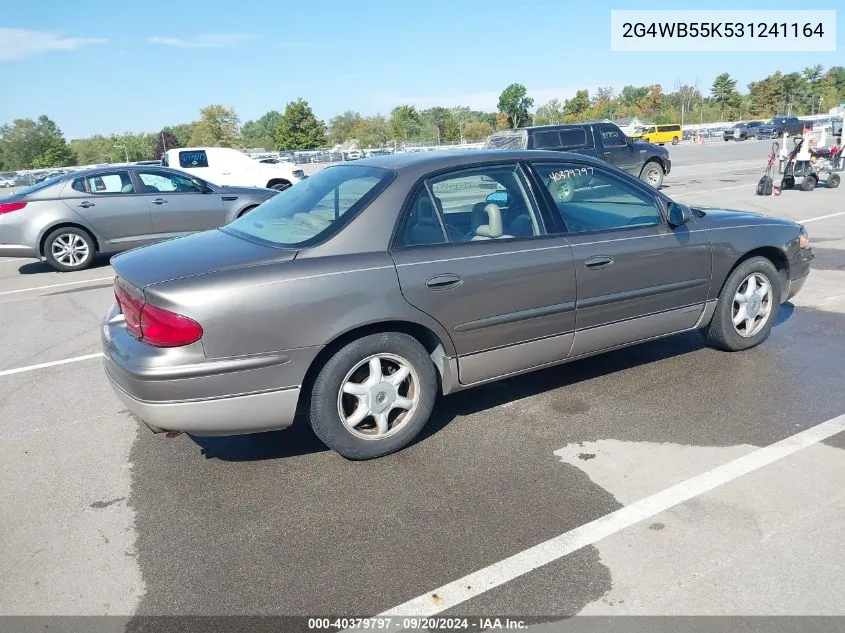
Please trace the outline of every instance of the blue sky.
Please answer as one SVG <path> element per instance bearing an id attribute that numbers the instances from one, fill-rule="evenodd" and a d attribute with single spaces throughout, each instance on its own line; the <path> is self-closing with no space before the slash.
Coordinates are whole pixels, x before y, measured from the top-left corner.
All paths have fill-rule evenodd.
<path id="1" fill-rule="evenodd" d="M 560 0 L 531 0 L 522 10 L 514 0 L 274 0 L 110 0 L 49 1 L 37 11 L 23 1 L 4 7 L 0 24 L 0 123 L 47 113 L 72 138 L 91 134 L 156 131 L 164 125 L 195 120 L 201 107 L 215 102 L 234 108 L 244 122 L 272 109 L 283 110 L 286 103 L 302 96 L 324 120 L 346 109 L 387 114 L 394 105 L 410 102 L 421 107 L 462 104 L 493 111 L 500 91 L 511 82 L 525 83 L 538 106 L 551 98 L 570 98 L 578 88 L 660 83 L 670 92 L 678 80 L 695 80 L 707 90 L 717 74 L 726 70 L 739 80 L 739 87 L 779 69 L 787 73 L 814 64 L 845 65 L 843 35 L 838 36 L 837 52 L 805 53 L 654 53 L 610 52 L 610 9 L 693 9 L 676 1 L 651 3 Z M 719 3 L 707 8 L 794 9 L 794 2 L 745 0 L 740 3 Z M 838 2 L 820 0 L 812 8 L 836 9 Z M 837 15 L 837 33 L 842 33 L 843 9 Z"/>

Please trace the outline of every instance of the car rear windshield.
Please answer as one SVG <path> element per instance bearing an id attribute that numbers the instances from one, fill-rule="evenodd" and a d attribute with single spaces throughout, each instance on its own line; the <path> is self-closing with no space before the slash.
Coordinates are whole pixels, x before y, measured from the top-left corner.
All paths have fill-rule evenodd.
<path id="1" fill-rule="evenodd" d="M 311 245 L 330 237 L 381 194 L 393 177 L 393 172 L 379 168 L 356 165 L 342 165 L 324 168 L 303 181 L 277 194 L 252 211 L 226 226 L 224 230 L 244 237 L 283 247 L 302 247 Z"/>
<path id="2" fill-rule="evenodd" d="M 527 149 L 527 142 L 528 138 L 527 131 L 523 130 L 512 130 L 510 131 L 503 131 L 497 132 L 489 136 L 485 145 L 485 149 L 505 149 L 520 150 Z"/>
<path id="3" fill-rule="evenodd" d="M 31 194 L 51 186 L 66 177 L 65 173 L 54 176 L 52 176 L 44 180 L 19 190 L 14 194 L 19 196 Z"/>

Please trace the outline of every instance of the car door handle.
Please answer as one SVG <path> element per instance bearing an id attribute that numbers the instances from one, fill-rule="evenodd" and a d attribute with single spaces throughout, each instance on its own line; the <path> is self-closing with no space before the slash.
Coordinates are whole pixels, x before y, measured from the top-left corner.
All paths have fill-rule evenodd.
<path id="1" fill-rule="evenodd" d="M 157 198 L 150 201 L 152 202 L 152 203 L 157 205 L 166 204 L 168 200 L 161 198 Z"/>
<path id="2" fill-rule="evenodd" d="M 441 290 L 455 287 L 463 282 L 462 281 L 461 277 L 453 274 L 442 274 L 444 275 L 439 275 L 429 278 L 426 282 L 427 287 L 433 290 Z"/>
<path id="3" fill-rule="evenodd" d="M 604 151 L 606 152 L 603 152 L 603 155 L 609 156 L 612 155 L 612 152 L 608 151 Z"/>
<path id="4" fill-rule="evenodd" d="M 611 257 L 607 256 L 594 256 L 585 260 L 585 266 L 591 269 L 599 269 L 604 268 L 611 265 L 614 261 Z"/>
<path id="5" fill-rule="evenodd" d="M 95 206 L 95 203 L 88 201 L 83 201 L 77 206 L 84 208 L 89 208 Z"/>

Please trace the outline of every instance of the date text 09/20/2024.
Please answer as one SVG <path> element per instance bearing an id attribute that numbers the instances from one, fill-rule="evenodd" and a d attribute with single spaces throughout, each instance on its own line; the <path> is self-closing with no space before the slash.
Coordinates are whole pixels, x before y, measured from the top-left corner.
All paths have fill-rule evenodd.
<path id="1" fill-rule="evenodd" d="M 381 617 L 377 616 L 369 618 L 309 618 L 307 624 L 308 630 L 321 631 L 401 630 L 447 631 L 452 630 L 518 630 L 527 628 L 527 624 L 524 620 L 498 617 L 476 617 L 472 618 L 462 617 Z"/>
<path id="2" fill-rule="evenodd" d="M 741 38 L 745 37 L 760 38 L 802 38 L 824 37 L 824 29 L 822 23 L 801 23 L 731 22 L 665 22 L 638 23 L 624 22 L 623 27 L 623 38 L 658 38 L 723 38 Z"/>

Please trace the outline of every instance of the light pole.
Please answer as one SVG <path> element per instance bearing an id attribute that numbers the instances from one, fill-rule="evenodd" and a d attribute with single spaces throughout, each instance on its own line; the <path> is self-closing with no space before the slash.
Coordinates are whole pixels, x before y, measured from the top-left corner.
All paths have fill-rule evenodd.
<path id="1" fill-rule="evenodd" d="M 130 162 L 129 157 L 127 146 L 123 145 L 116 145 L 113 147 L 120 149 L 124 149 L 125 153 L 126 164 Z"/>

